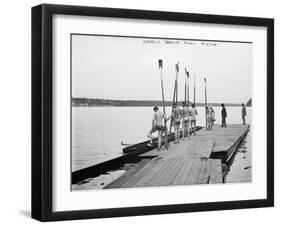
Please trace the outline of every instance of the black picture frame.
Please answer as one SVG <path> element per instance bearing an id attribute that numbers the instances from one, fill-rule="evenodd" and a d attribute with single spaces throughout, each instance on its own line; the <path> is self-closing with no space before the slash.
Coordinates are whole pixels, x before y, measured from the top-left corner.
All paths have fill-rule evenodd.
<path id="1" fill-rule="evenodd" d="M 270 207 L 274 206 L 274 19 L 230 16 L 182 13 L 172 12 L 150 11 L 126 9 L 90 7 L 43 4 L 32 8 L 32 218 L 42 221 L 48 221 L 116 217 L 142 215 L 205 211 L 266 207 Z M 168 205 L 119 208 L 55 212 L 51 209 L 53 200 L 52 189 L 53 184 L 52 177 L 52 113 L 53 109 L 52 78 L 52 18 L 54 14 L 70 15 L 93 16 L 103 17 L 137 19 L 190 22 L 235 25 L 260 26 L 267 28 L 267 173 L 267 199 L 262 199 L 252 200 L 201 203 L 189 204 L 174 204 Z"/>

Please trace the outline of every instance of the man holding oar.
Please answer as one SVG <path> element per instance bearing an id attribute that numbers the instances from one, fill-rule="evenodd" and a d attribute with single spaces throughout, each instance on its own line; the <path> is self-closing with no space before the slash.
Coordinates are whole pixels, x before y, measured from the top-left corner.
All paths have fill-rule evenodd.
<path id="1" fill-rule="evenodd" d="M 149 132 L 150 144 L 152 144 L 152 133 L 158 130 L 158 150 L 162 149 L 161 148 L 162 142 L 162 135 L 164 131 L 165 146 L 168 150 L 168 133 L 166 125 L 166 121 L 168 120 L 165 115 L 166 114 L 165 109 L 164 86 L 163 88 L 163 60 L 159 58 L 158 63 L 160 73 L 161 83 L 162 100 L 163 106 L 163 113 L 160 112 L 158 107 L 156 105 L 153 109 L 155 113 L 153 117 L 153 123 L 151 131 Z M 163 119 L 164 121 L 164 126 L 163 123 Z"/>
<path id="2" fill-rule="evenodd" d="M 181 119 L 181 111 L 179 107 L 176 103 L 174 103 L 172 113 L 172 117 L 171 115 L 172 119 L 171 118 L 174 129 L 175 140 L 174 143 L 179 143 L 180 134 L 179 130 Z"/>
<path id="3" fill-rule="evenodd" d="M 189 139 L 190 137 L 190 133 L 189 129 L 190 121 L 189 101 L 189 73 L 185 67 L 185 75 L 186 73 L 185 80 L 185 98 L 183 103 L 182 104 L 182 121 L 183 135 L 183 139 L 185 139 L 186 135 Z"/>
<path id="4" fill-rule="evenodd" d="M 197 111 L 195 107 L 195 105 L 193 102 L 192 107 L 190 110 L 191 122 L 191 134 L 192 132 L 195 136 L 196 126 L 196 119 Z"/>
<path id="5" fill-rule="evenodd" d="M 158 131 L 158 148 L 156 149 L 160 150 L 162 145 L 162 140 L 163 132 L 166 132 L 167 130 L 166 126 L 165 125 L 167 120 L 169 120 L 169 118 L 167 118 L 165 114 L 161 112 L 157 106 L 156 105 L 153 109 L 154 113 L 152 123 L 152 128 L 149 132 L 148 136 L 150 140 L 149 146 L 150 145 L 151 147 L 153 144 L 152 138 L 153 140 L 152 133 Z"/>
<path id="6" fill-rule="evenodd" d="M 183 136 L 183 140 L 186 137 L 190 138 L 189 135 L 189 122 L 190 124 L 189 116 L 190 114 L 188 104 L 185 102 L 183 102 L 182 105 L 183 105 L 182 110 L 182 120 Z"/>

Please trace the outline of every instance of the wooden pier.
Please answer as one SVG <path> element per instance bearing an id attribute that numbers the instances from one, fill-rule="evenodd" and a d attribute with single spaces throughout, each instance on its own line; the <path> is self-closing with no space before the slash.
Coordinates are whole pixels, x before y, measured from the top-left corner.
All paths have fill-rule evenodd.
<path id="1" fill-rule="evenodd" d="M 103 188 L 118 188 L 141 187 L 180 185 L 203 184 L 223 183 L 223 174 L 222 165 L 230 160 L 235 151 L 249 130 L 249 125 L 229 125 L 225 128 L 218 126 L 214 126 L 212 130 L 207 130 L 203 129 L 197 132 L 195 136 L 191 136 L 191 139 L 186 138 L 178 144 L 171 144 L 168 150 L 163 149 L 159 151 L 154 149 L 139 156 L 143 159 L 137 164 L 126 172 L 120 177 Z"/>

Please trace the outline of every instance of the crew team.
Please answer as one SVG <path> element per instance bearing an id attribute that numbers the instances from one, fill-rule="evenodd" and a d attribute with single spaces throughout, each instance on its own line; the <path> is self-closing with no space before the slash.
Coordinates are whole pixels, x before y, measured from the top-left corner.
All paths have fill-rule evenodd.
<path id="1" fill-rule="evenodd" d="M 152 134 L 157 131 L 158 133 L 158 150 L 161 149 L 163 133 L 165 133 L 166 138 L 168 133 L 166 123 L 171 119 L 172 122 L 171 125 L 174 129 L 174 143 L 179 143 L 181 136 L 184 140 L 186 138 L 190 138 L 191 134 L 196 135 L 196 125 L 197 111 L 194 104 L 191 104 L 191 108 L 189 108 L 189 104 L 183 102 L 181 108 L 176 104 L 173 105 L 172 112 L 171 116 L 167 117 L 164 113 L 162 113 L 156 105 L 153 109 L 154 113 L 152 123 L 152 128 L 149 132 L 148 136 L 150 140 L 149 146 L 153 144 L 153 139 Z M 215 112 L 212 106 L 206 106 L 206 129 L 210 131 L 213 127 L 215 120 L 216 122 L 215 116 Z M 221 127 L 226 127 L 226 123 L 227 113 L 224 104 L 221 104 L 222 109 L 221 110 L 221 114 L 222 122 Z M 242 109 L 241 111 L 243 124 L 246 124 L 245 120 L 246 114 L 246 108 L 244 104 L 242 104 Z M 182 125 L 182 130 L 180 130 L 180 125 Z"/>

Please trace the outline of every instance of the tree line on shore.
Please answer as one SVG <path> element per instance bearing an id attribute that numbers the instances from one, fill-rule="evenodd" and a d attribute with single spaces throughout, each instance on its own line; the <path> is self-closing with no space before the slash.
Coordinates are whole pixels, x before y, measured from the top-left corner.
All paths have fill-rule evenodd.
<path id="1" fill-rule="evenodd" d="M 162 101 L 160 100 L 117 100 L 103 99 L 83 98 L 76 98 L 72 97 L 72 106 L 75 107 L 90 106 L 88 107 L 102 106 L 106 106 L 127 107 L 131 106 L 133 107 L 137 107 L 162 106 Z M 240 103 L 224 103 L 226 107 L 227 106 L 239 106 L 242 104 Z M 252 106 L 252 99 L 250 99 L 245 105 L 249 107 Z M 166 106 L 172 106 L 172 101 L 167 101 L 165 102 Z M 208 103 L 210 105 L 215 106 L 219 106 L 222 104 L 220 103 Z M 196 103 L 196 106 L 205 106 L 205 104 L 203 103 Z"/>

